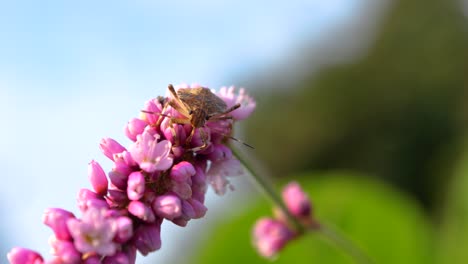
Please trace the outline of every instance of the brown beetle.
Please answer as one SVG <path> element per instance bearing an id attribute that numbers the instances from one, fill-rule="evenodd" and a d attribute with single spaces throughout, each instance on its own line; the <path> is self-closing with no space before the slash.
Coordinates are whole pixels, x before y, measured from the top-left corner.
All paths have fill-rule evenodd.
<path id="1" fill-rule="evenodd" d="M 232 119 L 232 116 L 226 115 L 240 107 L 239 103 L 229 108 L 223 100 L 211 92 L 211 90 L 203 87 L 193 88 L 181 88 L 176 92 L 172 84 L 169 84 L 168 88 L 173 98 L 168 100 L 166 103 L 176 110 L 186 118 L 179 118 L 168 116 L 161 114 L 160 115 L 170 118 L 171 124 L 184 124 L 190 124 L 193 128 L 185 144 L 190 144 L 196 129 L 204 127 L 207 122 L 222 120 Z M 208 145 L 206 132 L 202 129 L 199 131 L 203 144 L 190 150 L 195 151 L 193 152 L 205 149 Z M 227 135 L 224 135 L 247 146 L 253 148 L 253 147 L 237 139 Z M 176 139 L 176 143 L 178 140 L 174 129 L 172 129 L 172 134 Z"/>

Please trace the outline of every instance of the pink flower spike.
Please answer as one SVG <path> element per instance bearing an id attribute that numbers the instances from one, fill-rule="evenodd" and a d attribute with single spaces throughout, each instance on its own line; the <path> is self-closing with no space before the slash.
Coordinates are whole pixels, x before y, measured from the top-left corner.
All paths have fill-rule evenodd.
<path id="1" fill-rule="evenodd" d="M 155 217 L 154 212 L 144 203 L 140 201 L 131 201 L 128 206 L 128 210 L 131 214 L 144 221 L 149 223 L 154 222 L 156 218 Z"/>
<path id="2" fill-rule="evenodd" d="M 101 195 L 105 195 L 107 193 L 108 183 L 107 177 L 104 171 L 98 162 L 97 162 L 93 160 L 89 163 L 88 168 L 88 173 L 89 179 L 93 188 L 96 192 L 97 193 Z"/>
<path id="3" fill-rule="evenodd" d="M 257 221 L 255 225 L 253 233 L 254 239 L 254 244 L 257 249 L 261 255 L 267 258 L 271 258 L 275 256 L 290 240 L 294 238 L 294 233 L 284 224 L 280 221 L 268 218 L 262 218 Z"/>
<path id="4" fill-rule="evenodd" d="M 71 236 L 67 226 L 67 220 L 76 217 L 71 212 L 58 208 L 50 208 L 45 211 L 43 218 L 43 223 L 48 226 L 53 230 L 56 237 L 61 240 L 70 240 Z"/>
<path id="5" fill-rule="evenodd" d="M 131 200 L 138 200 L 143 197 L 143 196 L 145 192 L 145 178 L 143 174 L 139 171 L 135 171 L 137 172 L 132 172 L 129 176 L 128 180 L 127 191 L 128 198 Z"/>
<path id="6" fill-rule="evenodd" d="M 106 217 L 106 209 L 100 209 L 91 207 L 85 212 L 84 212 L 81 220 L 75 219 L 69 219 L 67 222 L 68 227 L 73 238 L 75 247 L 78 251 L 84 254 L 95 253 L 104 256 L 109 256 L 114 255 L 117 249 L 117 245 L 112 241 L 115 235 L 117 230 L 115 219 Z"/>
<path id="7" fill-rule="evenodd" d="M 147 123 L 143 120 L 136 118 L 132 118 L 125 127 L 124 131 L 126 135 L 130 140 L 135 141 L 137 140 L 137 135 L 142 134 L 144 130 L 147 125 Z"/>
<path id="8" fill-rule="evenodd" d="M 173 195 L 162 195 L 162 196 L 155 197 L 157 198 L 153 201 L 152 206 L 152 207 L 155 213 L 160 217 L 165 218 L 169 220 L 172 220 L 182 215 L 182 207 L 180 199 L 177 196 Z"/>
<path id="9" fill-rule="evenodd" d="M 135 232 L 134 239 L 134 244 L 140 253 L 145 256 L 149 253 L 157 250 L 161 248 L 160 227 L 160 223 L 153 223 L 155 224 L 143 225 L 139 226 Z"/>
<path id="10" fill-rule="evenodd" d="M 172 146 L 170 141 L 164 140 L 157 142 L 157 136 L 156 138 L 150 134 L 146 131 L 142 134 L 137 136 L 137 142 L 131 146 L 130 152 L 135 162 L 139 164 L 141 169 L 147 172 L 151 173 L 157 171 L 163 171 L 169 169 L 172 165 L 173 158 L 170 155 L 171 148 Z"/>
<path id="11" fill-rule="evenodd" d="M 286 206 L 291 213 L 295 216 L 301 218 L 308 218 L 311 216 L 312 206 L 310 200 L 307 195 L 307 194 L 303 192 L 302 188 L 300 186 L 297 182 L 292 182 L 283 188 L 282 196 Z"/>
<path id="12" fill-rule="evenodd" d="M 42 256 L 38 253 L 34 251 L 27 249 L 18 247 L 14 247 L 8 252 L 7 257 L 8 261 L 12 264 L 43 264 L 44 262 Z"/>

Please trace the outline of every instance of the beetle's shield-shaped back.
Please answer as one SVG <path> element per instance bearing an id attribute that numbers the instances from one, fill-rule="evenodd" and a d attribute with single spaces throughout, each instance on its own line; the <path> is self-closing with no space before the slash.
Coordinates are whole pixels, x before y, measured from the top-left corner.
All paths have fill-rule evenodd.
<path id="1" fill-rule="evenodd" d="M 220 98 L 214 94 L 207 88 L 200 87 L 198 88 L 182 88 L 177 91 L 177 93 L 181 101 L 186 105 L 188 109 L 192 110 L 199 109 L 204 109 L 207 115 L 211 116 L 222 113 L 226 110 L 227 106 L 225 102 Z"/>

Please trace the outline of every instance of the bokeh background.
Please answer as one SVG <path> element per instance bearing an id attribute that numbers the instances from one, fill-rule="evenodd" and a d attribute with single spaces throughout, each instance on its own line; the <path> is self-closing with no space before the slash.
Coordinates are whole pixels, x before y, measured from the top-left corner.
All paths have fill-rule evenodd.
<path id="1" fill-rule="evenodd" d="M 256 147 L 249 154 L 263 166 L 278 187 L 293 179 L 300 181 L 312 197 L 317 218 L 350 238 L 379 263 L 465 263 L 468 258 L 468 20 L 468 2 L 459 0 L 401 0 L 221 1 L 78 1 L 0 1 L 0 117 L 3 123 L 0 133 L 0 165 L 3 169 L 0 208 L 1 263 L 6 262 L 5 254 L 13 245 L 34 248 L 47 256 L 50 230 L 41 224 L 42 211 L 49 207 L 65 207 L 75 212 L 75 197 L 79 188 L 87 186 L 87 164 L 92 158 L 111 168 L 97 147 L 99 140 L 107 135 L 124 143 L 123 127 L 138 111 L 147 99 L 164 94 L 168 83 L 195 82 L 213 88 L 229 85 L 244 86 L 257 99 L 257 111 L 237 129 L 238 137 Z M 251 245 L 250 231 L 256 218 L 271 214 L 269 206 L 245 178 L 233 179 L 237 190 L 217 198 L 210 190 L 207 216 L 182 228 L 164 223 L 162 232 L 163 248 L 147 258 L 138 257 L 138 263 L 268 263 L 256 255 Z M 314 233 L 290 244 L 276 261 L 280 263 L 352 263 L 351 259 Z"/>

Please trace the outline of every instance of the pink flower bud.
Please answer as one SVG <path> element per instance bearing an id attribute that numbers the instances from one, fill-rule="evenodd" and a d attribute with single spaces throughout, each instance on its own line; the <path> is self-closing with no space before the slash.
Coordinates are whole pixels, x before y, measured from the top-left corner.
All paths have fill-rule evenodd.
<path id="1" fill-rule="evenodd" d="M 119 243 L 124 243 L 126 242 L 132 237 L 133 233 L 133 224 L 130 218 L 123 216 L 119 217 L 118 217 L 116 221 L 117 225 L 117 232 L 115 237 L 114 240 Z"/>
<path id="2" fill-rule="evenodd" d="M 135 141 L 136 141 L 138 135 L 142 133 L 147 125 L 147 123 L 143 120 L 136 118 L 132 118 L 125 127 L 124 131 L 126 135 L 130 140 Z"/>
<path id="3" fill-rule="evenodd" d="M 108 138 L 103 138 L 100 143 L 100 148 L 104 155 L 108 157 L 110 159 L 114 161 L 114 154 L 120 153 L 126 149 L 116 141 L 114 139 Z"/>
<path id="4" fill-rule="evenodd" d="M 304 193 L 300 186 L 297 182 L 292 182 L 283 188 L 282 196 L 286 206 L 291 213 L 295 216 L 299 218 L 308 218 L 311 216 L 312 206 L 309 198 L 306 193 Z"/>
<path id="5" fill-rule="evenodd" d="M 75 217 L 71 212 L 58 208 L 50 208 L 45 211 L 43 217 L 43 223 L 48 226 L 53 230 L 56 237 L 61 240 L 70 240 L 71 238 L 67 225 L 67 220 Z"/>
<path id="6" fill-rule="evenodd" d="M 121 190 L 125 190 L 127 189 L 128 175 L 123 174 L 119 172 L 112 170 L 114 171 L 109 172 L 109 178 L 112 184 L 116 187 Z"/>
<path id="7" fill-rule="evenodd" d="M 90 256 L 86 258 L 83 262 L 83 264 L 101 264 L 101 261 L 100 256 L 96 256 L 96 255 L 94 256 Z M 62 264 L 61 262 L 60 264 Z"/>
<path id="8" fill-rule="evenodd" d="M 109 189 L 108 192 L 107 200 L 111 206 L 112 205 L 117 206 L 117 207 L 125 205 L 128 201 L 128 198 L 126 192 L 124 191 L 112 189 Z"/>
<path id="9" fill-rule="evenodd" d="M 170 174 L 172 180 L 179 182 L 186 182 L 190 180 L 191 176 L 195 175 L 196 172 L 194 166 L 188 162 L 184 161 L 182 161 L 172 167 Z"/>
<path id="10" fill-rule="evenodd" d="M 195 216 L 192 218 L 197 219 L 203 217 L 206 213 L 207 209 L 204 205 L 204 204 L 195 199 L 188 199 L 187 201 L 192 207 L 195 213 Z"/>
<path id="11" fill-rule="evenodd" d="M 222 144 L 215 144 L 214 147 L 213 151 L 208 155 L 207 154 L 207 158 L 213 162 L 216 162 L 232 158 L 232 151 L 226 146 Z"/>
<path id="12" fill-rule="evenodd" d="M 13 247 L 7 255 L 8 261 L 12 264 L 42 264 L 44 263 L 43 259 L 40 254 L 34 251 L 28 249 L 17 247 Z"/>
<path id="13" fill-rule="evenodd" d="M 163 196 L 159 196 L 152 202 L 152 207 L 155 213 L 159 216 L 166 219 L 171 220 L 180 216 L 181 216 L 182 212 L 182 207 L 180 199 L 177 196 L 173 195 L 161 195 Z"/>
<path id="14" fill-rule="evenodd" d="M 99 195 L 96 193 L 88 189 L 83 188 L 79 190 L 78 194 L 77 203 L 79 208 L 82 212 L 86 211 L 89 207 L 94 206 L 103 207 L 107 207 L 107 203 L 106 202 L 101 195 Z"/>
<path id="15" fill-rule="evenodd" d="M 192 219 L 196 217 L 196 213 L 192 205 L 188 202 L 183 200 L 182 203 L 182 211 L 183 215 L 187 217 L 188 219 Z"/>
<path id="16" fill-rule="evenodd" d="M 145 256 L 149 253 L 157 250 L 161 248 L 160 227 L 160 223 L 156 223 L 154 224 L 142 225 L 137 228 L 135 232 L 134 239 L 134 244 L 140 253 Z"/>
<path id="17" fill-rule="evenodd" d="M 81 254 L 76 250 L 72 241 L 68 241 L 60 240 L 55 237 L 51 237 L 49 240 L 49 244 L 51 245 L 53 254 L 56 258 L 56 260 L 62 261 L 58 263 L 80 263 L 81 259 Z"/>
<path id="18" fill-rule="evenodd" d="M 105 264 L 127 264 L 131 263 L 127 255 L 121 252 L 119 252 L 113 256 L 106 257 L 104 258 L 102 263 Z"/>
<path id="19" fill-rule="evenodd" d="M 205 196 L 207 189 L 206 177 L 204 172 L 202 168 L 200 166 L 196 166 L 196 174 L 191 178 L 192 180 L 192 187 L 191 185 L 192 191 L 192 198 L 197 200 L 202 203 L 204 203 Z"/>
<path id="20" fill-rule="evenodd" d="M 158 114 L 161 113 L 162 107 L 162 105 L 158 101 L 157 99 L 153 99 L 146 102 L 144 107 L 143 110 L 144 110 L 151 113 L 144 113 L 143 115 L 143 119 L 145 119 L 148 123 L 153 125 L 157 123 L 157 122 L 160 117 Z"/>
<path id="21" fill-rule="evenodd" d="M 268 218 L 262 218 L 257 221 L 255 225 L 253 233 L 254 239 L 254 244 L 257 249 L 262 256 L 269 258 L 273 257 L 277 253 L 294 237 L 294 233 L 284 224 L 280 221 Z"/>
<path id="22" fill-rule="evenodd" d="M 107 177 L 104 171 L 98 162 L 97 162 L 93 160 L 89 163 L 88 168 L 88 173 L 89 179 L 93 188 L 97 193 L 101 195 L 105 195 L 107 193 L 108 183 Z"/>
<path id="23" fill-rule="evenodd" d="M 145 178 L 143 174 L 139 171 L 135 171 L 137 172 L 132 172 L 129 176 L 128 180 L 127 193 L 129 199 L 132 200 L 138 200 L 143 197 L 145 190 Z"/>
<path id="24" fill-rule="evenodd" d="M 124 175 L 129 175 L 132 171 L 131 165 L 129 164 L 127 159 L 126 158 L 127 154 L 126 156 L 127 151 L 124 151 L 121 153 L 114 154 L 113 158 L 114 162 L 114 165 L 112 169 L 114 171 Z"/>
<path id="25" fill-rule="evenodd" d="M 153 212 L 150 207 L 140 201 L 131 201 L 128 206 L 128 210 L 131 214 L 144 221 L 150 223 L 155 221 L 155 216 Z"/>

